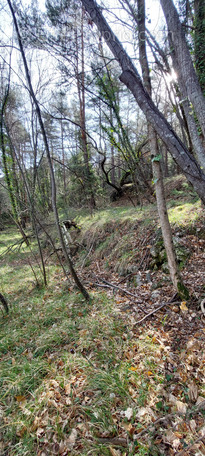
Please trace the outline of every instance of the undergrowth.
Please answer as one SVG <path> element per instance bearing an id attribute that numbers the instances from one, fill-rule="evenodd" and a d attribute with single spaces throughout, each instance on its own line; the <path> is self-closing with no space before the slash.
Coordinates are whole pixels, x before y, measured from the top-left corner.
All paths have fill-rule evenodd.
<path id="1" fill-rule="evenodd" d="M 30 267 L 26 261 L 30 254 L 27 248 L 20 250 L 9 250 L 5 260 L 0 262 L 0 287 L 10 303 L 10 312 L 8 316 L 1 314 L 1 348 L 0 413 L 1 418 L 0 435 L 0 452 L 6 456 L 44 455 L 143 456 L 173 454 L 172 448 L 179 450 L 187 445 L 202 426 L 201 416 L 189 393 L 190 387 L 187 383 L 189 371 L 193 368 L 199 394 L 204 395 L 202 358 L 192 357 L 201 351 L 201 343 L 193 350 L 186 346 L 177 364 L 172 356 L 169 335 L 163 331 L 163 327 L 146 325 L 133 329 L 128 314 L 119 311 L 114 296 L 110 294 L 90 291 L 92 299 L 89 305 L 84 301 L 81 295 L 73 290 L 64 278 L 58 266 L 48 262 L 49 276 L 49 287 L 37 287 Z M 0 233 L 0 254 L 14 241 L 14 232 Z M 121 219 L 123 212 L 128 214 L 123 208 L 118 208 L 116 212 Z M 152 425 L 162 418 L 160 431 Z M 95 217 L 95 223 L 103 224 L 102 219 L 98 213 Z M 172 414 L 172 421 L 163 421 L 163 417 Z M 185 219 L 188 210 L 190 221 L 191 208 L 184 209 Z M 38 264 L 33 261 L 33 265 L 38 275 Z M 173 217 L 173 222 L 177 224 L 177 211 Z M 111 217 L 108 210 L 103 219 Z M 121 252 L 127 261 L 125 249 Z M 20 237 L 15 234 L 15 242 Z M 103 254 L 102 246 L 98 253 Z M 123 245 L 129 240 L 124 238 Z M 106 239 L 103 247 L 107 248 Z M 112 243 L 114 236 L 110 233 Z"/>

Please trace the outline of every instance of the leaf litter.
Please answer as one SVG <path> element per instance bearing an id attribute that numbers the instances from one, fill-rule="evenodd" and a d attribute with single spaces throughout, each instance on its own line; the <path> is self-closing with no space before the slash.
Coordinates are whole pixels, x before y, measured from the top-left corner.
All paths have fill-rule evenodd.
<path id="1" fill-rule="evenodd" d="M 161 283 L 162 271 L 151 271 L 147 269 L 140 271 L 140 281 L 133 286 L 130 282 L 130 277 L 122 283 L 122 278 L 111 268 L 109 272 L 103 269 L 103 261 L 98 259 L 98 268 L 94 265 L 89 268 L 90 292 L 94 291 L 92 276 L 97 269 L 100 278 L 117 285 L 136 295 L 136 299 L 117 289 L 107 289 L 105 293 L 93 293 L 93 303 L 88 311 L 77 296 L 74 303 L 68 302 L 67 316 L 75 321 L 72 334 L 64 335 L 59 346 L 48 347 L 43 356 L 49 366 L 48 372 L 41 384 L 30 393 L 26 391 L 14 396 L 16 407 L 10 415 L 4 411 L 10 406 L 9 399 L 3 400 L 2 415 L 3 428 L 14 426 L 14 435 L 9 443 L 5 437 L 5 445 L 1 444 L 2 454 L 17 455 L 26 449 L 26 439 L 30 438 L 33 444 L 29 454 L 46 455 L 111 455 L 118 456 L 141 455 L 205 455 L 205 428 L 204 424 L 205 410 L 205 330 L 203 314 L 198 303 L 203 288 L 204 258 L 203 250 L 205 243 L 201 242 L 199 247 L 194 236 L 189 234 L 187 242 L 191 245 L 192 255 L 183 271 L 184 280 L 195 298 L 191 302 L 169 303 L 173 294 L 173 289 L 169 281 L 165 279 L 162 287 L 153 290 L 153 285 Z M 142 324 L 136 325 L 136 321 L 148 314 L 153 308 L 157 309 L 163 301 L 169 304 L 145 320 Z M 52 299 L 52 292 L 43 298 L 45 307 Z M 56 283 L 55 298 L 60 297 L 60 288 Z M 38 343 L 45 342 L 45 338 L 38 337 Z M 31 346 L 27 351 L 31 353 L 36 353 Z M 11 366 L 15 368 L 16 362 L 11 361 Z M 50 324 L 50 332 L 56 328 Z M 67 333 L 64 326 L 63 333 Z M 16 358 L 12 355 L 11 360 Z"/>

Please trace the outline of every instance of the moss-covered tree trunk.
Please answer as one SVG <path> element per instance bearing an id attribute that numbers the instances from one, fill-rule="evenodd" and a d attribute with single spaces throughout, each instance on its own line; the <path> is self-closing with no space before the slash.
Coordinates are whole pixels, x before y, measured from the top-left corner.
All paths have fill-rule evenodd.
<path id="1" fill-rule="evenodd" d="M 205 0 L 195 0 L 194 3 L 195 16 L 194 27 L 194 42 L 195 50 L 194 48 L 196 70 L 203 93 L 205 96 Z"/>

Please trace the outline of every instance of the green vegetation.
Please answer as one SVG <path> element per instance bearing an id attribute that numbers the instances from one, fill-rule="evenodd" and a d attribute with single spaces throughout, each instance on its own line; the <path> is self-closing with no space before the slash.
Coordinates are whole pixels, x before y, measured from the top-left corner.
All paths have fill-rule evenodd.
<path id="1" fill-rule="evenodd" d="M 178 411 L 187 410 L 186 420 L 194 420 L 199 412 L 188 397 L 187 377 L 184 372 L 184 358 L 190 360 L 192 353 L 189 346 L 185 347 L 183 357 L 179 352 L 178 364 L 174 363 L 172 372 L 166 372 L 167 363 L 171 362 L 169 347 L 171 343 L 169 334 L 165 331 L 166 317 L 161 316 L 158 324 L 134 327 L 128 311 L 119 311 L 119 307 L 127 299 L 89 289 L 93 301 L 88 305 L 65 279 L 59 266 L 51 258 L 47 264 L 49 271 L 49 284 L 47 288 L 37 286 L 28 259 L 38 275 L 38 263 L 31 254 L 30 248 L 10 247 L 21 238 L 12 228 L 0 234 L 0 255 L 7 251 L 6 257 L 1 256 L 0 269 L 0 286 L 10 305 L 10 315 L 1 314 L 1 368 L 0 393 L 2 424 L 0 429 L 2 454 L 16 456 L 52 454 L 67 455 L 130 455 L 137 456 L 153 454 L 159 456 L 157 430 L 149 427 L 153 422 L 169 413 L 173 413 L 173 420 L 179 420 Z M 97 212 L 91 219 L 81 217 L 81 239 L 86 239 L 89 251 L 89 242 L 95 245 L 90 261 L 105 256 L 104 261 L 109 269 L 114 258 L 123 264 L 129 264 L 138 253 L 147 228 L 154 230 L 149 224 L 155 212 L 146 207 L 143 211 L 122 207 L 115 210 L 110 209 Z M 193 227 L 200 216 L 201 210 L 198 204 L 185 203 L 182 207 L 181 226 Z M 197 372 L 198 395 L 204 396 L 202 359 L 198 356 L 193 367 Z M 170 424 L 165 421 L 161 424 L 164 434 L 171 431 Z M 183 443 L 184 433 L 178 431 L 179 447 Z M 139 246 L 132 245 L 131 236 L 134 240 L 138 236 Z M 203 339 L 195 349 L 195 354 L 200 352 Z M 80 265 L 84 259 L 85 252 L 77 258 Z M 36 244 L 31 243 L 32 252 L 36 253 Z M 190 438 L 188 433 L 186 439 L 195 438 L 194 431 Z M 180 419 L 180 427 L 184 422 L 183 415 Z M 196 421 L 196 428 L 199 424 L 200 416 Z M 187 216 L 187 210 L 193 217 Z M 95 243 L 93 236 L 97 232 Z M 139 437 L 142 430 L 146 432 Z M 108 257 L 112 245 L 113 250 Z"/>

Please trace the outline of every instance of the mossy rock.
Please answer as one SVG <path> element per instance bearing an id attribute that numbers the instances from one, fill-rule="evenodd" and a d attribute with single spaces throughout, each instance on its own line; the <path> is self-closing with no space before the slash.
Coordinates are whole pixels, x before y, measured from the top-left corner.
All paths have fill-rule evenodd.
<path id="1" fill-rule="evenodd" d="M 154 270 L 156 270 L 162 268 L 163 272 L 168 273 L 169 271 L 167 261 L 167 257 L 166 252 L 163 241 L 161 229 L 158 229 L 156 233 L 156 239 L 155 243 L 150 250 L 150 255 L 151 253 L 152 258 L 150 262 L 150 267 Z M 180 268 L 183 268 L 190 253 L 187 248 L 184 247 L 181 243 L 181 239 L 177 236 L 173 236 L 173 242 L 175 249 L 178 265 L 179 263 Z"/>
<path id="2" fill-rule="evenodd" d="M 169 270 L 168 263 L 166 262 L 164 262 L 161 267 L 162 271 L 166 274 L 169 274 Z"/>

